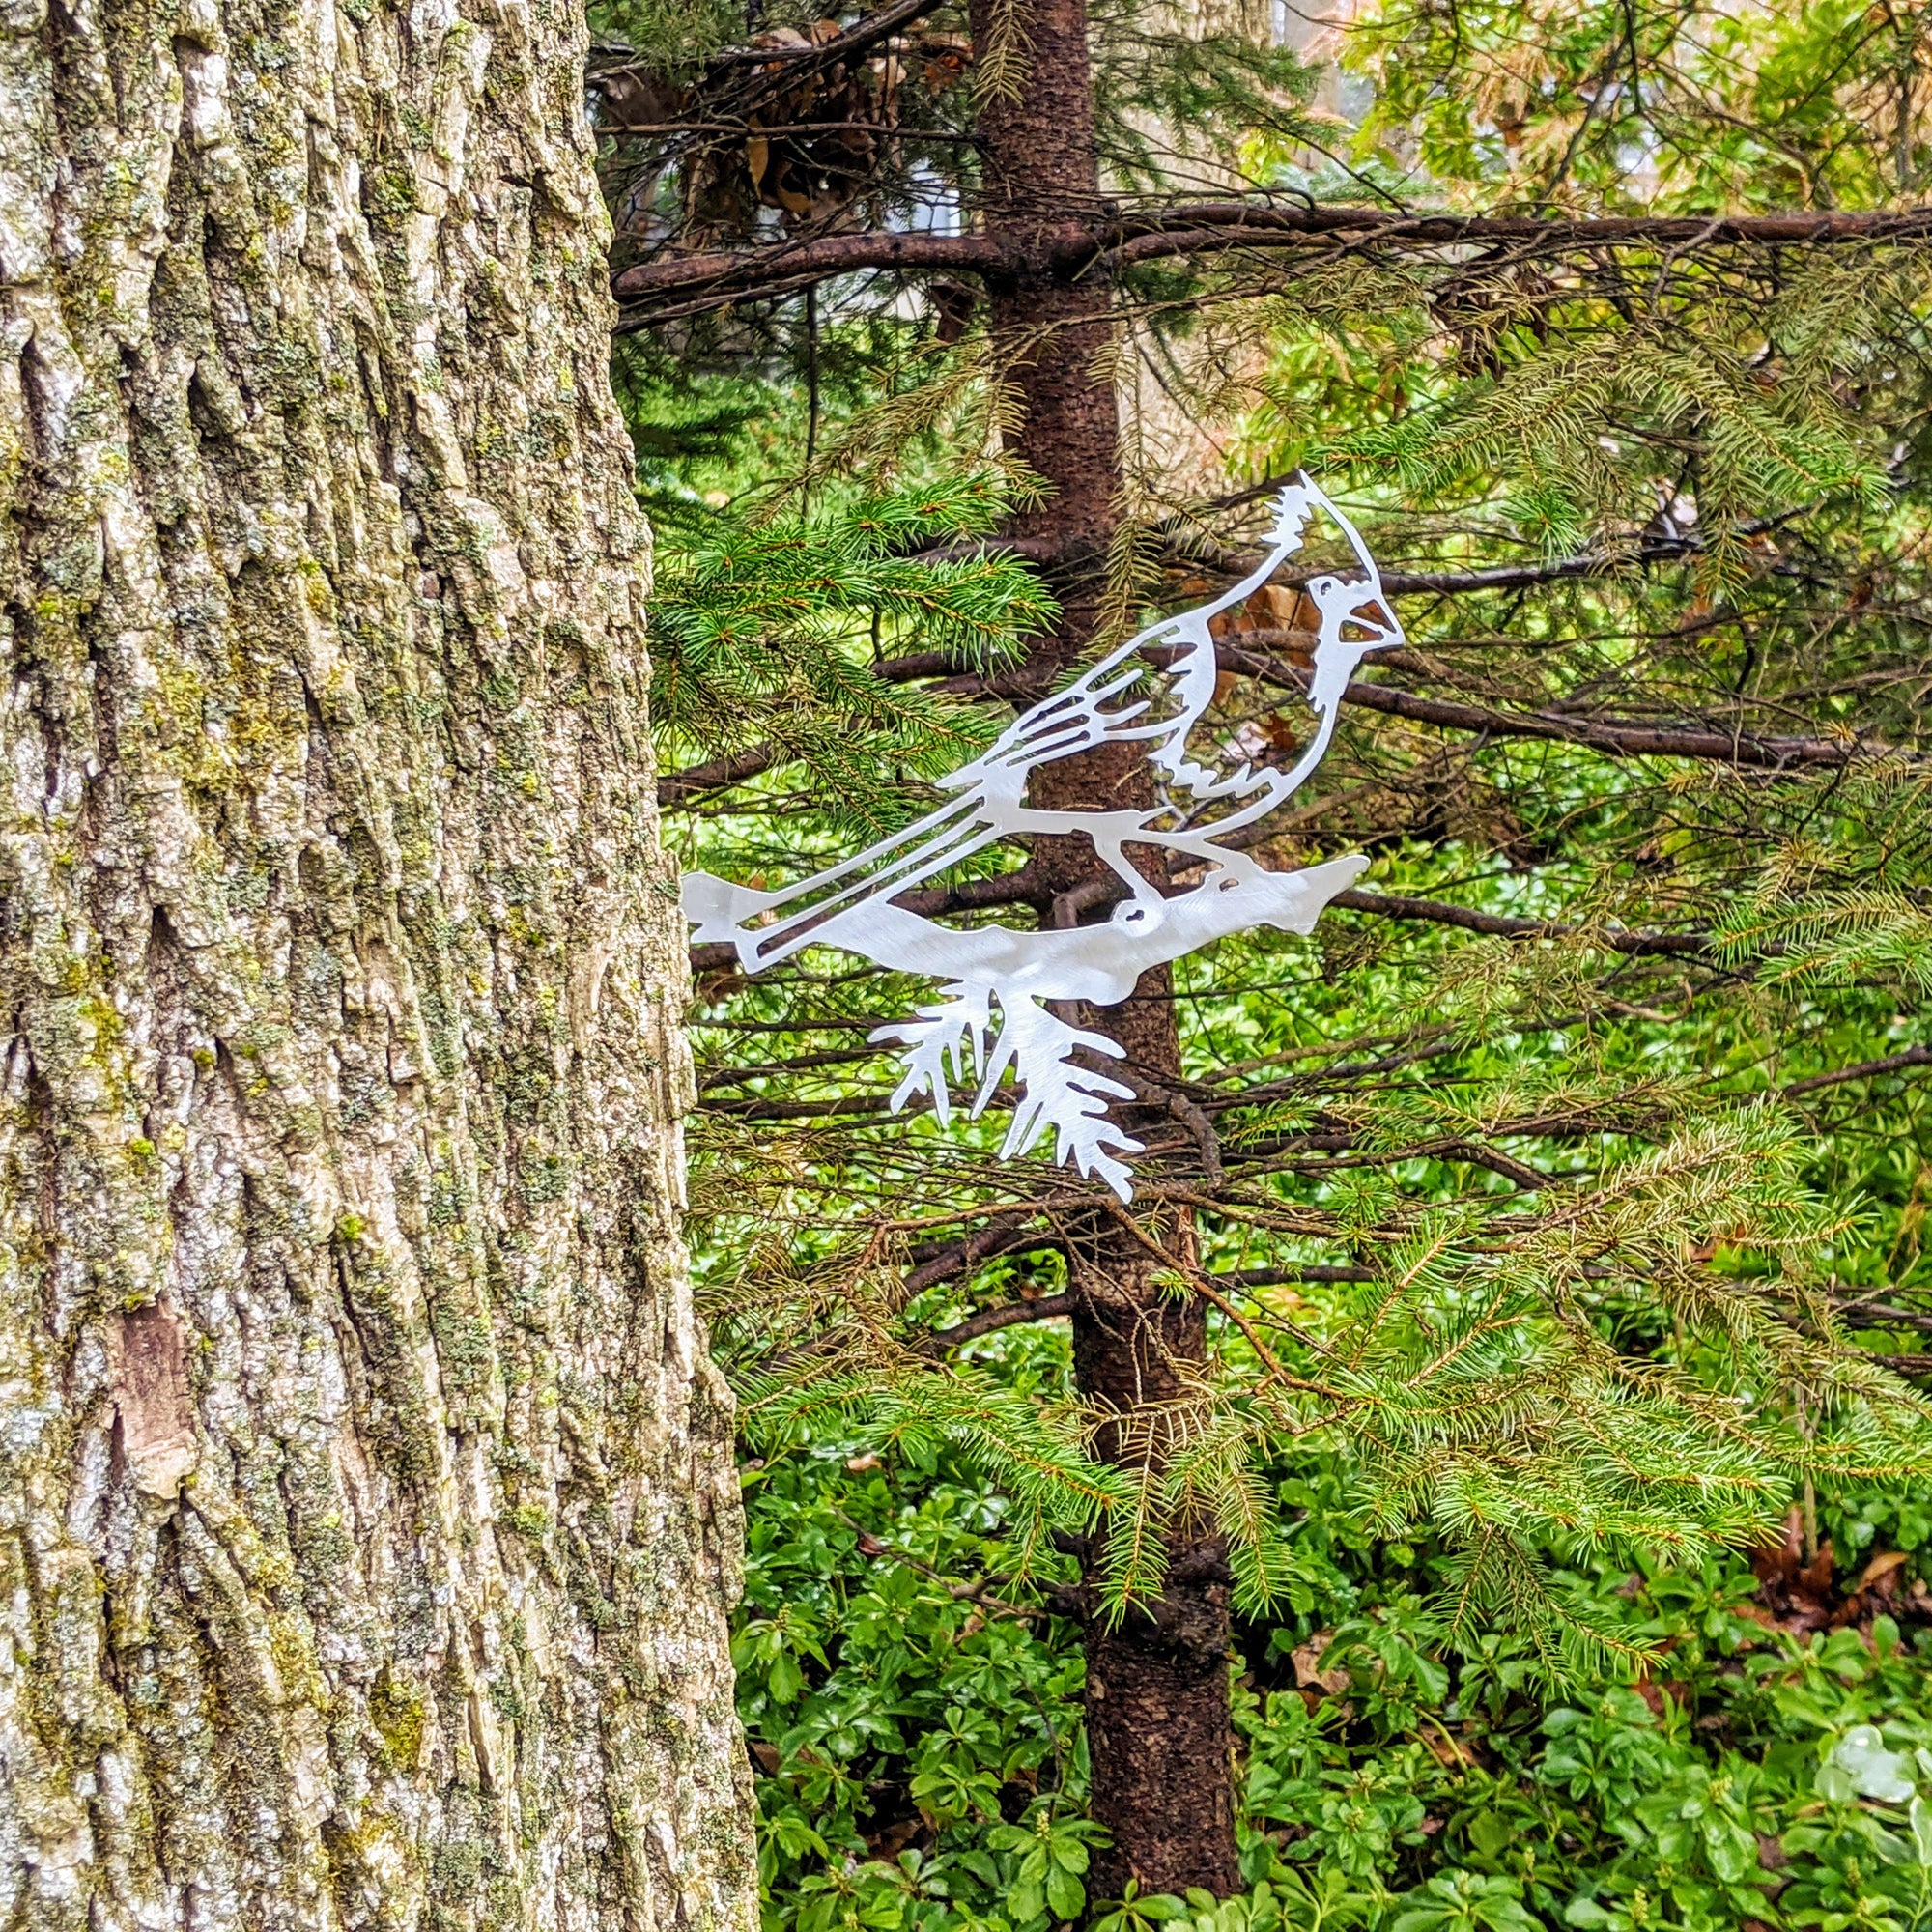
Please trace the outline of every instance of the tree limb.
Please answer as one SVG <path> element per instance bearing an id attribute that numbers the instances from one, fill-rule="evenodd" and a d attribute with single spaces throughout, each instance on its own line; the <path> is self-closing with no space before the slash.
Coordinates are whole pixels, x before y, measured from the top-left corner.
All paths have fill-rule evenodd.
<path id="1" fill-rule="evenodd" d="M 866 270 L 1012 275 L 1042 270 L 1071 276 L 1098 267 L 1111 270 L 1147 261 L 1237 249 L 1332 247 L 1338 244 L 1428 251 L 1505 240 L 1528 255 L 1557 255 L 1590 249 L 1680 244 L 1809 245 L 1921 239 L 1932 235 L 1932 209 L 1868 213 L 1830 212 L 1733 217 L 1614 217 L 1580 219 L 1408 213 L 1352 205 L 1298 206 L 1230 198 L 1100 220 L 1041 226 L 1023 245 L 1010 232 L 945 236 L 923 232 L 874 232 L 687 255 L 668 255 L 626 269 L 613 279 L 613 292 L 626 301 L 701 293 L 702 304 L 719 307 Z"/>
<path id="2" fill-rule="evenodd" d="M 657 796 L 660 809 L 674 809 L 702 793 L 724 789 L 758 776 L 771 767 L 780 754 L 778 746 L 767 743 L 737 753 L 658 776 Z"/>
<path id="3" fill-rule="evenodd" d="M 1622 549 L 1582 551 L 1568 556 L 1461 570 L 1380 570 L 1382 587 L 1391 595 L 1451 595 L 1528 588 L 1554 582 L 1610 577 L 1625 569 L 1700 555 L 1708 545 L 1697 531 L 1674 532 L 1649 528 Z M 989 537 L 951 543 L 913 553 L 911 560 L 940 562 L 972 560 L 991 554 L 1011 554 L 1036 561 L 1063 563 L 1100 554 L 1100 547 L 1086 539 L 1061 541 L 1036 536 L 1027 538 Z M 1165 555 L 1173 565 L 1238 578 L 1252 569 L 1260 554 L 1204 547 L 1197 537 L 1154 527 L 1167 544 Z M 1774 517 L 1748 519 L 1727 526 L 1732 538 L 1745 538 L 1772 532 L 1805 512 L 1795 510 Z M 1279 491 L 1286 479 L 1271 477 L 1264 488 L 1217 499 L 1211 507 L 1229 510 Z M 1303 569 L 1279 571 L 1271 582 L 1283 587 L 1298 587 L 1324 573 L 1311 565 Z M 891 665 L 915 661 L 888 660 Z"/>
<path id="4" fill-rule="evenodd" d="M 1702 935 L 1633 931 L 1617 929 L 1593 930 L 1562 923 L 1486 913 L 1449 903 L 1350 889 L 1335 895 L 1329 904 L 1379 917 L 1445 924 L 1475 932 L 1502 937 L 1550 940 L 1587 936 L 1594 943 L 1613 952 L 1634 955 L 1666 955 L 1704 958 L 1706 946 Z"/>
<path id="5" fill-rule="evenodd" d="M 1124 1065 L 1109 1062 L 1106 1074 L 1131 1089 L 1141 1102 L 1163 1109 L 1185 1127 L 1200 1151 L 1205 1183 L 1217 1186 L 1224 1178 L 1221 1151 L 1215 1129 L 1205 1112 L 1188 1096 L 1171 1087 L 1158 1083 Z"/>
<path id="6" fill-rule="evenodd" d="M 1536 739 L 1579 744 L 1618 756 L 1649 755 L 1717 760 L 1734 765 L 1778 769 L 1808 765 L 1843 766 L 1887 750 L 1853 737 L 1768 738 L 1694 725 L 1654 725 L 1639 720 L 1593 719 L 1545 711 L 1513 713 L 1422 696 L 1389 685 L 1351 681 L 1346 689 L 1346 702 L 1384 714 L 1493 738 Z M 1223 641 L 1219 653 L 1222 663 L 1288 689 L 1304 690 L 1309 676 L 1300 667 Z"/>
<path id="7" fill-rule="evenodd" d="M 1366 1268 L 1320 1264 L 1312 1264 L 1291 1268 L 1239 1270 L 1213 1277 L 1242 1288 L 1292 1286 L 1301 1283 L 1369 1283 L 1378 1279 L 1374 1271 Z"/>
<path id="8" fill-rule="evenodd" d="M 904 1286 L 909 1297 L 980 1263 L 1009 1254 L 1063 1246 L 1058 1236 L 1027 1226 L 1004 1213 L 971 1235 L 946 1241 L 923 1252 L 915 1251 L 915 1264 L 906 1274 Z"/>
<path id="9" fill-rule="evenodd" d="M 709 306 L 725 306 L 748 296 L 760 297 L 868 269 L 987 273 L 1003 265 L 1007 252 L 985 236 L 898 231 L 818 238 L 813 241 L 689 255 L 666 255 L 622 270 L 612 281 L 613 291 L 621 301 L 702 291 Z"/>
<path id="10" fill-rule="evenodd" d="M 867 14 L 828 41 L 793 45 L 748 45 L 726 48 L 711 58 L 699 89 L 721 82 L 731 70 L 739 68 L 794 70 L 802 65 L 838 62 L 865 51 L 900 29 L 936 11 L 944 0 L 893 0 L 891 4 Z M 612 61 L 597 57 L 590 64 L 585 78 L 592 83 L 623 73 L 655 78 L 661 71 L 656 64 L 633 58 Z M 607 49 L 627 53 L 632 49 L 607 43 Z M 629 131 L 599 126 L 597 132 Z"/>

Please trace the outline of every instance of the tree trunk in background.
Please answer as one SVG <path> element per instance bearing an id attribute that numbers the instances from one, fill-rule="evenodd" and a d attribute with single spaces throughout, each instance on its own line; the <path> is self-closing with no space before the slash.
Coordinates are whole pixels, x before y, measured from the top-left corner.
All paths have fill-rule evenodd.
<path id="1" fill-rule="evenodd" d="M 1063 621 L 1029 661 L 1040 693 L 1086 648 L 1094 625 L 1119 477 L 1119 424 L 1114 383 L 1098 362 L 1109 341 L 1111 297 L 1103 279 L 1056 276 L 1042 244 L 1057 224 L 1091 214 L 1100 203 L 1085 0 L 1037 0 L 1021 14 L 1031 52 L 1017 96 L 989 100 L 980 116 L 988 227 L 1039 266 L 989 285 L 989 322 L 996 337 L 1021 349 L 1013 379 L 1026 414 L 1012 449 L 1050 488 L 1048 498 L 1017 522 L 1014 534 L 1051 539 Z M 1088 1589 L 1086 1718 L 1092 1768 L 1092 1812 L 1113 1838 L 1094 1858 L 1093 1894 L 1119 1899 L 1130 1877 L 1149 1892 L 1237 1888 L 1229 1683 L 1230 1619 L 1224 1556 L 1211 1534 L 1185 1531 L 1173 1541 L 1166 1595 L 1108 1629 Z M 1071 1254 L 1075 1382 L 1086 1398 L 1117 1411 L 1183 1400 L 1207 1348 L 1204 1304 L 1164 1293 L 1159 1261 L 1111 1217 L 1097 1218 Z M 1035 805 L 1059 810 L 1153 805 L 1152 772 L 1136 746 L 1113 746 L 1039 768 L 1028 794 Z M 1076 1022 L 1118 1040 L 1133 1072 L 1160 1084 L 1180 1067 L 1169 970 L 1145 974 L 1129 1001 L 1112 1009 L 1080 1009 Z M 1111 877 L 1085 838 L 1041 838 L 1031 855 L 1044 881 L 1037 911 L 1053 924 L 1065 905 L 1087 920 L 1106 918 L 1111 906 L 1084 891 Z M 975 41 L 988 47 L 998 0 L 975 0 Z M 1191 1242 L 1191 1229 L 1171 1217 L 1160 1236 L 1177 1252 Z M 1124 1124 L 1174 1123 L 1158 1111 L 1127 1110 Z M 1102 1437 L 1098 1450 L 1142 1460 L 1132 1442 Z"/>
<path id="2" fill-rule="evenodd" d="M 0 588 L 6 636 L 0 1152 L 0 1921 L 71 1927 L 749 1927 L 756 1921 L 749 1795 L 725 1643 L 739 1536 L 726 1394 L 701 1353 L 677 1233 L 685 928 L 656 835 L 643 706 L 647 548 L 606 373 L 605 218 L 588 163 L 575 10 L 512 1 L 2 0 L 0 22 Z"/>

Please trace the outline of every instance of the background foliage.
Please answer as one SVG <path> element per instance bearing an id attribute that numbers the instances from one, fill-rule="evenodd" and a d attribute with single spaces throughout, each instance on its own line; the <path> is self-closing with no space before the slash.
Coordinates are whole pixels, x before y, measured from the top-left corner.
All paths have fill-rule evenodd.
<path id="1" fill-rule="evenodd" d="M 1923 248 L 1748 248 L 1697 242 L 1641 251 L 1166 262 L 1119 274 L 1120 373 L 1134 430 L 1106 592 L 1121 622 L 1228 574 L 1269 477 L 1309 463 L 1368 516 L 1409 630 L 1268 862 L 1368 849 L 1375 892 L 1305 943 L 1232 941 L 1182 969 L 1188 1123 L 1166 1154 L 1202 1164 L 1198 1283 L 1220 1284 L 1214 1373 L 1151 1483 L 1093 1460 L 1059 1329 L 1015 1319 L 1065 1292 L 1070 1247 L 1045 1174 L 1004 1172 L 981 1140 L 879 1120 L 893 1078 L 864 1036 L 922 993 L 832 956 L 753 987 L 722 969 L 703 980 L 696 1238 L 745 1407 L 753 1564 L 736 1650 L 759 1785 L 771 1921 L 799 1927 L 1323 1926 L 1418 1932 L 1774 1925 L 1915 1929 L 1932 1914 L 1922 1337 L 1928 1328 L 1928 824 L 1925 794 L 1927 384 Z M 1002 459 L 1003 358 L 963 292 L 876 277 L 626 332 L 617 364 L 662 549 L 655 634 L 667 795 L 691 856 L 755 884 L 893 822 L 999 722 L 1000 674 L 1052 610 L 1024 560 L 981 541 L 1031 482 Z M 1359 12 L 1325 80 L 1252 34 L 1203 38 L 1122 6 L 1094 10 L 1107 160 L 1123 195 L 1179 195 L 1205 165 L 1293 197 L 1543 215 L 1905 207 L 1931 168 L 1924 9 L 1385 0 Z M 1193 1509 L 1220 1520 L 1236 1576 L 1244 1895 L 1090 1900 L 1073 1550 L 1098 1537 L 1117 1600 L 1148 1586 L 1146 1525 Z M 844 115 L 897 114 L 903 136 L 872 155 L 701 135 L 609 149 L 621 265 L 665 241 L 973 207 L 964 21 L 925 15 L 916 73 L 855 72 Z M 681 88 L 746 28 L 736 11 L 606 7 L 605 114 L 692 111 L 620 82 L 640 49 Z M 1216 725 L 1246 755 L 1287 754 L 1296 734 L 1293 606 L 1245 614 Z M 1237 487 L 1205 484 L 1157 432 L 1178 412 L 1217 432 Z"/>
<path id="2" fill-rule="evenodd" d="M 1252 1890 L 1230 1901 L 1132 1899 L 1097 1920 L 1115 1929 L 1184 1917 L 1206 1926 L 1483 1928 L 1782 1925 L 1916 1927 L 1932 1908 L 1932 1673 L 1917 1594 L 1879 1588 L 1777 1615 L 1743 1562 L 1580 1571 L 1575 1580 L 1608 1628 L 1662 1655 L 1651 1673 L 1602 1671 L 1551 1688 L 1525 1638 L 1491 1629 L 1450 1640 L 1424 1602 L 1444 1580 L 1439 1549 L 1375 1539 L 1351 1510 L 1352 1470 L 1318 1454 L 1279 1479 L 1293 1565 L 1276 1611 L 1238 1624 L 1236 1719 L 1246 1751 L 1242 1865 Z M 759 1781 L 772 1922 L 802 1927 L 1036 1925 L 1082 1917 L 1085 1861 L 1078 1652 L 1051 1618 L 1002 1594 L 1012 1555 L 998 1499 L 946 1458 L 820 1441 L 749 1469 L 753 1577 L 735 1652 Z M 1840 1547 L 1881 1553 L 1859 1567 L 1896 1580 L 1892 1552 L 1921 1549 L 1932 1524 L 1919 1498 L 1861 1496 L 1826 1506 L 1824 1528 Z M 1031 1334 L 1004 1366 L 1020 1382 L 1054 1373 L 1049 1344 Z M 1849 1609 L 1840 1629 L 1804 1629 Z"/>

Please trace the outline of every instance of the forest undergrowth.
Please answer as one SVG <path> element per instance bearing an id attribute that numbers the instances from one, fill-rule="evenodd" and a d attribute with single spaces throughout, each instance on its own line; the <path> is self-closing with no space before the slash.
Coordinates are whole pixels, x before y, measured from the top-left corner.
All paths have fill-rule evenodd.
<path id="1" fill-rule="evenodd" d="M 1000 1498 L 936 1445 L 818 1439 L 745 1463 L 751 1567 L 734 1650 L 761 1804 L 761 1870 L 773 1927 L 1030 1931 L 1070 1921 L 1112 1932 L 1184 1920 L 1207 1932 L 1329 1927 L 1377 1932 L 1528 1932 L 1537 1925 L 1603 1932 L 1777 1926 L 1912 1932 L 1932 1918 L 1932 1602 L 1918 1567 L 1932 1538 L 1932 1497 L 1863 1491 L 1816 1499 L 1817 1546 L 1807 1559 L 1802 1505 L 1781 1546 L 1689 1569 L 1600 1567 L 1572 1577 L 1605 1623 L 1657 1660 L 1552 1685 L 1522 1637 L 1498 1632 L 1449 1644 L 1427 1605 L 1444 1580 L 1434 1548 L 1378 1540 L 1356 1520 L 1340 1459 L 1316 1452 L 1278 1477 L 1293 1573 L 1274 1612 L 1237 1620 L 1233 1675 L 1240 1753 L 1242 1894 L 1090 1899 L 1078 1634 L 1051 1614 L 1051 1588 L 1014 1587 Z M 1017 1386 L 1063 1374 L 1052 1336 L 1029 1330 L 986 1346 Z"/>

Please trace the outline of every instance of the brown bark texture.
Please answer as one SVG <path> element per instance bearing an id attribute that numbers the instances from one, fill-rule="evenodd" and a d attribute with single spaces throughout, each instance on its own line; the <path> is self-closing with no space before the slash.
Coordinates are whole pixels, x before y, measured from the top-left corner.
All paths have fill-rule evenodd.
<path id="1" fill-rule="evenodd" d="M 1120 472 L 1119 401 L 1104 356 L 1111 336 L 1110 297 L 1100 278 L 1076 279 L 1055 262 L 1050 242 L 1055 227 L 1101 209 L 1085 0 L 1037 0 L 1024 14 L 1029 53 L 1018 90 L 989 100 L 980 118 L 987 233 L 1021 271 L 987 277 L 990 327 L 1015 354 L 1012 380 L 1025 414 L 1012 448 L 1050 493 L 1015 526 L 1015 535 L 1053 538 L 1062 623 L 1032 654 L 1028 668 L 1041 691 L 1087 647 L 1094 628 Z M 1094 1858 L 1093 1893 L 1118 1899 L 1131 1878 L 1147 1891 L 1236 1889 L 1229 1672 L 1231 1635 L 1225 1562 L 1208 1531 L 1181 1524 L 1170 1542 L 1171 1577 L 1162 1597 L 1110 1622 L 1091 1580 L 1084 1592 L 1092 1813 L 1112 1838 Z M 1135 1463 L 1159 1460 L 1160 1407 L 1186 1401 L 1206 1357 L 1205 1307 L 1167 1293 L 1161 1253 L 1109 1216 L 1095 1219 L 1071 1245 L 1075 1383 L 1090 1402 L 1127 1420 L 1102 1434 L 1099 1452 Z M 1154 803 L 1152 774 L 1137 747 L 1116 746 L 1038 768 L 1029 793 L 1036 805 L 1058 810 L 1113 810 Z M 1170 972 L 1150 972 L 1121 1008 L 1079 1010 L 1076 1022 L 1117 1040 L 1130 1071 L 1157 1085 L 1180 1066 Z M 1110 907 L 1090 890 L 1108 876 L 1086 839 L 1043 838 L 1033 852 L 1042 920 L 1106 918 Z M 991 43 L 997 0 L 977 0 L 974 31 L 982 49 Z M 1192 1230 L 1172 1216 L 1157 1236 L 1174 1253 L 1186 1251 Z M 1131 1106 L 1121 1117 L 1130 1132 L 1149 1116 Z M 1159 854 L 1135 853 L 1156 878 Z"/>
<path id="2" fill-rule="evenodd" d="M 656 830 L 644 711 L 648 546 L 607 379 L 606 229 L 582 112 L 582 16 L 547 0 L 0 0 L 0 1923 L 58 1927 L 751 1927 L 756 1920 L 748 1777 L 732 1705 L 725 1621 L 740 1542 L 726 1395 L 704 1356 L 678 1236 L 685 928 Z"/>

